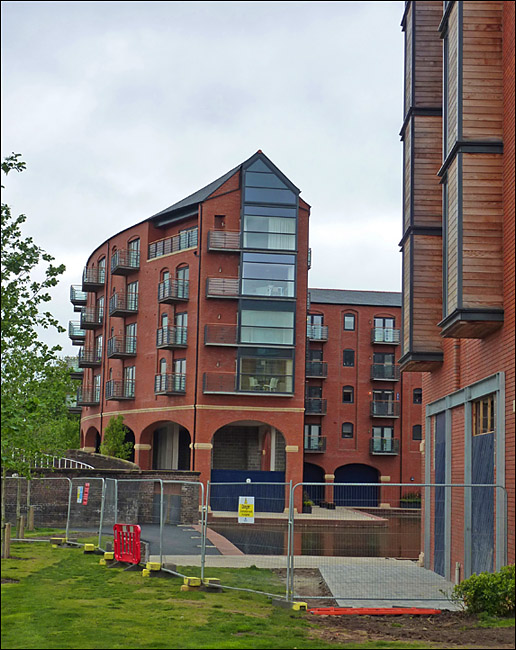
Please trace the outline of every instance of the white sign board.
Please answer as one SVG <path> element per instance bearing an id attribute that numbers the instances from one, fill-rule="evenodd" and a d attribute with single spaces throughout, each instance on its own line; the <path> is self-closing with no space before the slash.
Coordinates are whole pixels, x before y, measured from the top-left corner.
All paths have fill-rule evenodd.
<path id="1" fill-rule="evenodd" d="M 244 496 L 246 497 L 239 497 L 238 516 L 238 523 L 254 523 L 254 497 Z"/>

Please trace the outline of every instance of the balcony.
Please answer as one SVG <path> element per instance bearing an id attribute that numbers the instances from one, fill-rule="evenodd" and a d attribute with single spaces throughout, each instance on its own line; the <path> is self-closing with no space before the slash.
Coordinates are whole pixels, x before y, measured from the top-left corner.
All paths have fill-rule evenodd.
<path id="1" fill-rule="evenodd" d="M 371 380 L 376 381 L 399 381 L 400 377 L 400 370 L 399 366 L 391 364 L 371 364 Z"/>
<path id="2" fill-rule="evenodd" d="M 161 374 L 155 375 L 155 382 L 154 391 L 156 395 L 170 395 L 185 394 L 186 390 L 186 374 L 173 373 L 171 374 Z"/>
<path id="3" fill-rule="evenodd" d="M 87 330 L 96 329 L 102 326 L 103 318 L 103 309 L 96 307 L 86 307 L 82 309 L 80 319 L 80 328 Z"/>
<path id="4" fill-rule="evenodd" d="M 304 440 L 304 453 L 326 453 L 326 436 L 307 436 Z"/>
<path id="5" fill-rule="evenodd" d="M 317 361 L 307 361 L 305 367 L 305 374 L 306 378 L 316 378 L 323 379 L 327 378 L 328 374 L 328 366 L 327 362 Z"/>
<path id="6" fill-rule="evenodd" d="M 374 437 L 370 439 L 369 452 L 372 455 L 398 455 L 399 451 L 399 440 L 390 438 L 382 438 Z"/>
<path id="7" fill-rule="evenodd" d="M 319 398 L 305 398 L 305 415 L 326 415 L 327 411 L 327 400 Z"/>
<path id="8" fill-rule="evenodd" d="M 94 406 L 99 405 L 100 401 L 100 387 L 85 386 L 79 387 L 77 391 L 77 406 Z"/>
<path id="9" fill-rule="evenodd" d="M 379 327 L 371 329 L 371 342 L 374 344 L 378 344 L 399 345 L 400 341 L 400 330 L 391 328 L 383 328 Z"/>
<path id="10" fill-rule="evenodd" d="M 135 392 L 135 384 L 134 380 L 107 380 L 105 388 L 105 400 L 117 401 L 133 400 Z"/>
<path id="11" fill-rule="evenodd" d="M 400 402 L 387 401 L 373 400 L 370 405 L 370 413 L 371 417 L 392 418 L 398 418 L 400 414 Z"/>
<path id="12" fill-rule="evenodd" d="M 78 364 L 79 368 L 91 368 L 100 367 L 101 363 L 101 351 L 94 348 L 80 348 L 78 356 Z"/>
<path id="13" fill-rule="evenodd" d="M 288 375 L 256 375 L 229 373 L 209 373 L 204 373 L 203 382 L 203 393 L 208 394 L 251 394 L 271 396 L 272 395 L 292 396 L 292 376 Z"/>
<path id="14" fill-rule="evenodd" d="M 171 327 L 169 328 L 161 328 L 157 330 L 156 343 L 156 347 L 159 349 L 164 349 L 187 348 L 187 327 Z"/>
<path id="15" fill-rule="evenodd" d="M 83 368 L 80 368 L 78 364 L 78 358 L 74 358 L 73 362 L 68 364 L 69 371 L 70 375 L 71 378 L 76 380 L 78 379 L 82 380 L 83 376 L 84 376 L 84 372 Z"/>
<path id="16" fill-rule="evenodd" d="M 148 260 L 191 248 L 197 247 L 198 241 L 198 228 L 196 227 L 191 229 L 183 231 L 174 236 L 159 240 L 148 245 Z"/>
<path id="17" fill-rule="evenodd" d="M 72 345 L 83 345 L 85 341 L 86 331 L 80 327 L 80 323 L 77 321 L 69 321 L 68 333 L 70 340 L 71 338 Z"/>
<path id="18" fill-rule="evenodd" d="M 82 407 L 78 405 L 77 400 L 77 398 L 70 395 L 69 394 L 66 398 L 66 403 L 67 409 L 70 414 L 80 414 L 82 410 Z"/>
<path id="19" fill-rule="evenodd" d="M 137 313 L 138 311 L 138 293 L 130 293 L 126 294 L 121 292 L 112 295 L 109 300 L 109 315 L 115 317 L 122 317 Z"/>
<path id="20" fill-rule="evenodd" d="M 206 324 L 204 332 L 204 341 L 205 345 L 226 346 L 234 346 L 238 344 L 238 330 L 237 325 L 229 324 Z"/>
<path id="21" fill-rule="evenodd" d="M 239 278 L 207 278 L 206 296 L 209 298 L 239 298 Z"/>
<path id="22" fill-rule="evenodd" d="M 114 252 L 111 258 L 111 273 L 115 275 L 128 275 L 140 269 L 140 255 L 139 251 L 121 249 Z"/>
<path id="23" fill-rule="evenodd" d="M 328 327 L 321 325 L 315 325 L 307 324 L 307 338 L 311 341 L 320 341 L 324 342 L 328 340 Z"/>
<path id="24" fill-rule="evenodd" d="M 101 267 L 96 267 L 90 268 L 86 267 L 83 272 L 82 283 L 82 291 L 97 291 L 103 288 L 105 283 L 105 268 Z"/>
<path id="25" fill-rule="evenodd" d="M 189 297 L 189 280 L 179 280 L 175 279 L 173 280 L 169 280 L 159 283 L 158 288 L 158 303 L 173 304 L 179 301 L 188 301 Z"/>
<path id="26" fill-rule="evenodd" d="M 107 340 L 107 354 L 108 358 L 114 358 L 121 359 L 136 356 L 136 337 L 115 336 Z"/>
<path id="27" fill-rule="evenodd" d="M 87 292 L 83 291 L 81 286 L 77 285 L 72 285 L 70 288 L 70 300 L 74 307 L 74 312 L 80 312 L 82 308 L 86 306 L 87 302 Z"/>
<path id="28" fill-rule="evenodd" d="M 240 231 L 224 231 L 214 230 L 208 232 L 208 251 L 239 251 L 241 247 L 240 244 Z"/>

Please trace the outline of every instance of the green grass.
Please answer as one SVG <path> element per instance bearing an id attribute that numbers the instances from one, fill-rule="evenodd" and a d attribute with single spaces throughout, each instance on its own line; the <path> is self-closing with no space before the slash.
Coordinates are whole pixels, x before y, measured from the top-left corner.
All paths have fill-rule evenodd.
<path id="1" fill-rule="evenodd" d="M 267 596 L 227 589 L 222 593 L 180 590 L 182 579 L 175 577 L 143 577 L 140 571 L 126 571 L 99 565 L 99 555 L 83 554 L 81 549 L 65 547 L 54 548 L 48 543 L 17 543 L 12 545 L 11 558 L 2 561 L 2 577 L 20 581 L 2 584 L 2 648 L 50 649 L 131 648 L 250 648 L 270 649 L 311 648 L 424 648 L 424 645 L 381 641 L 358 644 L 329 643 L 321 640 L 318 631 L 324 629 L 324 623 L 309 623 L 304 614 L 275 606 Z M 271 593 L 283 593 L 283 584 L 275 574 L 267 570 L 251 568 L 218 570 L 209 576 L 231 581 L 232 585 L 250 586 Z M 198 575 L 193 568 L 183 567 L 185 575 Z"/>

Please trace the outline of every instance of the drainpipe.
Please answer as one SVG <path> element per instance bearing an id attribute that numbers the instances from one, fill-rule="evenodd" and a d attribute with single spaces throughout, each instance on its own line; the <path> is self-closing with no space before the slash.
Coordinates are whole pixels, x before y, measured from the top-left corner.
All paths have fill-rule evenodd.
<path id="1" fill-rule="evenodd" d="M 199 361 L 200 339 L 201 334 L 200 319 L 201 287 L 201 277 L 202 237 L 203 232 L 202 227 L 202 214 L 203 216 L 202 203 L 199 206 L 198 231 L 198 272 L 197 295 L 197 327 L 195 368 L 194 405 L 192 441 L 192 449 L 191 466 L 192 472 L 195 468 L 195 447 L 197 436 L 197 404 L 198 400 L 199 368 Z"/>

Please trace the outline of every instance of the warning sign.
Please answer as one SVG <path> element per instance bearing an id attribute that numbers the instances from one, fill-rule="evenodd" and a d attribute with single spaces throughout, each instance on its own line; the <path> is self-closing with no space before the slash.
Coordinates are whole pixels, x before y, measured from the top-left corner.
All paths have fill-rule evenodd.
<path id="1" fill-rule="evenodd" d="M 239 497 L 238 516 L 238 523 L 254 523 L 254 497 Z"/>
<path id="2" fill-rule="evenodd" d="M 83 494 L 84 490 L 83 486 L 78 486 L 77 491 L 77 503 L 82 503 L 83 499 Z"/>

